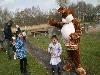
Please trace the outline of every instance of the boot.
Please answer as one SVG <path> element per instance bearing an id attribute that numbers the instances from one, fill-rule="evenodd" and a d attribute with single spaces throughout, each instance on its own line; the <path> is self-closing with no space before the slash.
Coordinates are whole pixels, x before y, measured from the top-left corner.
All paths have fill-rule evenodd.
<path id="1" fill-rule="evenodd" d="M 52 75 L 56 74 L 55 73 L 54 69 L 52 67 Z"/>
<path id="2" fill-rule="evenodd" d="M 79 68 L 77 68 L 76 71 L 79 75 L 86 75 L 86 71 L 81 67 Z"/>
<path id="3" fill-rule="evenodd" d="M 72 65 L 69 63 L 68 63 L 62 68 L 66 71 L 70 71 L 72 69 Z"/>

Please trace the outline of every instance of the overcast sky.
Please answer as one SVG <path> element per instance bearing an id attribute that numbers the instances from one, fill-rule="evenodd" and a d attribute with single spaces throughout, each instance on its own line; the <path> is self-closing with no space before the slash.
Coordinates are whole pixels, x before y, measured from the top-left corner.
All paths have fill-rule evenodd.
<path id="1" fill-rule="evenodd" d="M 56 5 L 56 0 L 0 0 L 0 7 L 4 8 L 8 8 L 9 10 L 14 11 L 19 8 L 20 10 L 26 8 L 31 8 L 33 6 L 37 7 L 37 6 L 41 7 L 39 8 L 45 11 L 47 11 L 53 8 L 58 8 L 57 3 Z M 100 4 L 100 2 L 97 2 L 100 0 L 83 0 L 87 2 L 85 3 L 90 3 L 94 5 L 95 6 L 98 4 Z M 78 3 L 76 2 L 81 0 L 72 0 L 69 2 Z"/>

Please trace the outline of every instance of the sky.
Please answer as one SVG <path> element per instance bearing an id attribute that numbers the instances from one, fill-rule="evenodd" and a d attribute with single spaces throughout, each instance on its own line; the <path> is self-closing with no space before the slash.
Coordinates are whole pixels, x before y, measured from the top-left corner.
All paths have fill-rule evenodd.
<path id="1" fill-rule="evenodd" d="M 11 11 L 15 11 L 16 9 L 20 9 L 21 10 L 25 8 L 31 8 L 32 6 L 39 7 L 40 7 L 41 10 L 45 11 L 49 11 L 50 9 L 57 8 L 59 7 L 56 2 L 56 0 L 0 0 L 0 7 L 9 9 Z M 100 2 L 97 2 L 100 0 L 96 1 L 98 0 L 83 0 L 87 2 L 85 3 L 90 3 L 94 5 L 95 6 L 98 4 L 100 4 Z M 76 3 L 77 1 L 81 1 L 79 0 L 70 0 L 70 4 L 71 2 Z"/>

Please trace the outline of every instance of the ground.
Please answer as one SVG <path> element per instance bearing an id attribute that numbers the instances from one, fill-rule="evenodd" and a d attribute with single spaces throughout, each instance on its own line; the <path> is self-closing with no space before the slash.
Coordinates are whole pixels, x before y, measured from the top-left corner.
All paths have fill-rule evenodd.
<path id="1" fill-rule="evenodd" d="M 86 70 L 89 75 L 95 75 L 93 74 L 98 75 L 100 74 L 100 73 L 99 69 L 100 71 L 100 50 L 99 52 L 100 48 L 100 39 L 99 41 L 100 37 L 100 33 L 99 32 L 97 33 L 93 33 L 83 34 L 81 38 L 81 62 L 83 66 Z M 47 48 L 49 43 L 50 43 L 50 37 L 42 35 L 39 35 L 35 38 L 33 37 L 29 37 L 29 40 L 31 44 L 37 47 L 41 48 L 45 51 L 47 52 Z M 66 50 L 63 44 L 63 40 L 62 40 L 61 36 L 58 36 L 62 45 L 63 49 L 63 52 L 61 57 L 64 59 L 65 59 L 67 54 L 66 55 Z"/>
<path id="2" fill-rule="evenodd" d="M 45 68 L 45 65 L 46 63 L 49 64 L 49 60 L 47 56 L 46 58 L 47 53 L 47 49 L 48 45 L 50 42 L 50 38 L 49 36 L 45 36 L 42 34 L 43 35 L 38 35 L 38 36 L 34 38 L 33 36 L 30 36 L 26 39 L 30 42 L 26 43 L 29 45 L 30 43 L 31 48 L 27 47 L 30 53 L 29 53 L 27 58 L 28 60 L 28 70 L 30 74 L 31 75 L 50 75 L 49 71 L 47 71 L 49 70 Z M 100 75 L 100 50 L 99 52 L 100 48 L 100 33 L 90 33 L 88 34 L 83 34 L 81 38 L 81 62 L 83 66 L 86 70 L 87 71 L 88 75 Z M 6 52 L 0 52 L 0 75 L 23 75 L 20 72 L 19 68 L 18 64 L 19 66 L 19 64 L 18 60 L 8 60 L 7 57 Z M 63 38 L 62 40 L 61 36 L 58 36 L 63 48 L 63 52 L 61 56 L 64 59 L 66 59 L 66 50 L 63 44 Z M 44 60 L 44 63 L 41 63 L 41 60 Z M 34 50 L 35 52 L 36 55 L 34 55 Z"/>
<path id="3" fill-rule="evenodd" d="M 7 56 L 5 52 L 0 52 L 0 75 L 22 75 L 19 69 L 19 60 L 9 60 L 8 61 Z M 32 57 L 29 53 L 27 58 L 28 60 L 28 68 L 27 66 L 29 74 L 30 75 L 50 75 L 46 69 L 45 69 L 43 65 L 38 62 L 39 61 L 34 58 L 32 58 Z"/>

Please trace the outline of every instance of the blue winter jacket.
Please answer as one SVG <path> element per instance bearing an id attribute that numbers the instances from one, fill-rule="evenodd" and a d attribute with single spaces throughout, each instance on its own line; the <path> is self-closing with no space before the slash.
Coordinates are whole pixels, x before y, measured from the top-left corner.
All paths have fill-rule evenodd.
<path id="1" fill-rule="evenodd" d="M 26 50 L 24 46 L 25 44 L 23 40 L 18 37 L 16 40 L 16 45 L 15 43 L 16 51 L 17 58 L 21 59 L 25 58 L 27 53 L 26 54 Z"/>

